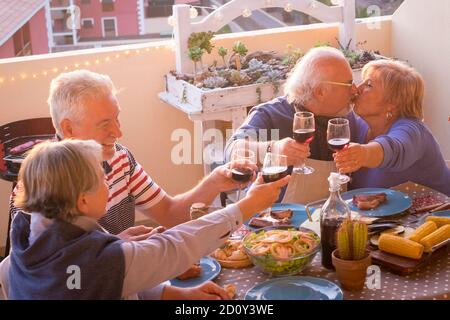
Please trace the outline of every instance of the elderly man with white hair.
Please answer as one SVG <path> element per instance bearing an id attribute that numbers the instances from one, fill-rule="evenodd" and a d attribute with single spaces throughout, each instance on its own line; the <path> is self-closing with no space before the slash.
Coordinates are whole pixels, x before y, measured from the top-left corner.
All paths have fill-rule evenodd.
<path id="1" fill-rule="evenodd" d="M 261 151 L 257 159 L 263 159 L 262 153 L 269 149 L 273 151 L 287 156 L 288 165 L 292 166 L 306 159 L 306 164 L 314 168 L 314 172 L 310 174 L 293 174 L 289 185 L 278 201 L 288 202 L 305 203 L 326 197 L 329 193 L 327 178 L 332 170 L 336 170 L 333 160 L 332 151 L 328 149 L 326 135 L 328 120 L 338 117 L 348 118 L 351 132 L 355 130 L 355 116 L 350 107 L 353 97 L 357 92 L 353 79 L 351 68 L 344 55 L 339 50 L 329 47 L 312 48 L 297 64 L 287 79 L 284 90 L 285 95 L 254 107 L 250 112 L 244 123 L 234 134 L 228 142 L 225 151 L 229 160 L 234 150 L 245 147 Z M 315 119 L 315 137 L 309 144 L 296 142 L 293 138 L 293 124 L 294 114 L 301 111 L 313 112 Z M 262 141 L 267 137 L 268 141 Z"/>

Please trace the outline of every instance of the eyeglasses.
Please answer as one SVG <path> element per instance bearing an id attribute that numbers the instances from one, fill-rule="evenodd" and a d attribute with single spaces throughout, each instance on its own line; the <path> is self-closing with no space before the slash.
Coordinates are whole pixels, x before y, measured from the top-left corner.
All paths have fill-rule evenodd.
<path id="1" fill-rule="evenodd" d="M 352 80 L 349 84 L 349 82 L 343 82 L 327 81 L 322 81 L 325 83 L 339 85 L 344 86 L 351 87 L 356 84 Z"/>

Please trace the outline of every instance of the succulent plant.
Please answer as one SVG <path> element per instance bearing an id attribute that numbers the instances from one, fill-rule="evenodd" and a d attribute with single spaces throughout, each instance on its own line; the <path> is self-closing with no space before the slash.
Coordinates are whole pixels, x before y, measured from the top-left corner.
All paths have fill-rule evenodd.
<path id="1" fill-rule="evenodd" d="M 204 87 L 212 89 L 216 88 L 220 88 L 225 86 L 229 83 L 228 82 L 225 78 L 218 76 L 211 76 L 213 77 L 209 77 L 203 80 Z"/>
<path id="2" fill-rule="evenodd" d="M 210 54 L 214 46 L 211 42 L 212 37 L 213 39 L 214 33 L 210 31 L 208 32 L 204 32 L 192 33 L 189 38 L 188 41 L 188 48 L 190 49 L 196 47 L 198 47 L 204 50 L 209 54 Z"/>
<path id="3" fill-rule="evenodd" d="M 233 49 L 233 51 L 235 55 L 236 64 L 236 68 L 239 72 L 241 69 L 241 57 L 245 56 L 247 54 L 248 50 L 244 44 L 242 42 L 238 41 L 234 44 Z"/>
<path id="4" fill-rule="evenodd" d="M 368 229 L 366 224 L 357 220 L 345 219 L 339 228 L 336 234 L 337 240 L 337 249 L 338 249 L 340 258 L 344 260 L 359 260 L 363 259 L 366 255 L 366 251 L 368 234 Z"/>
<path id="5" fill-rule="evenodd" d="M 243 72 L 235 70 L 232 70 L 229 78 L 228 81 L 234 85 L 243 85 L 248 83 L 252 80 L 251 79 L 248 75 Z"/>
<path id="6" fill-rule="evenodd" d="M 224 67 L 228 67 L 227 66 L 225 59 L 226 54 L 227 56 L 228 51 L 227 49 L 221 46 L 220 48 L 219 46 L 218 52 L 219 56 L 223 57 L 222 58 Z"/>
<path id="7" fill-rule="evenodd" d="M 201 58 L 203 54 L 203 49 L 202 49 L 199 47 L 193 47 L 188 50 L 188 55 L 190 59 L 194 62 L 194 83 L 196 82 L 197 68 L 197 62 L 200 61 Z"/>

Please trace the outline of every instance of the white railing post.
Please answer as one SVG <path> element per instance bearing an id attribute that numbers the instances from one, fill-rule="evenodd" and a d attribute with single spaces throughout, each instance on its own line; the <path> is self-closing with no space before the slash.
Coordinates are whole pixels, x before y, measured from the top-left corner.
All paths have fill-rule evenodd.
<path id="1" fill-rule="evenodd" d="M 339 30 L 339 38 L 341 45 L 345 48 L 351 39 L 349 49 L 353 51 L 356 47 L 356 43 L 355 20 L 355 0 L 343 0 L 343 8 L 342 6 L 343 14 L 343 21 L 340 25 Z"/>
<path id="2" fill-rule="evenodd" d="M 187 42 L 189 37 L 191 33 L 190 12 L 190 6 L 183 4 L 181 5 L 173 5 L 173 15 L 175 24 L 173 28 L 174 28 L 174 33 L 176 56 L 176 69 L 178 73 L 191 73 L 192 69 L 192 64 L 189 59 L 188 54 L 188 46 Z"/>

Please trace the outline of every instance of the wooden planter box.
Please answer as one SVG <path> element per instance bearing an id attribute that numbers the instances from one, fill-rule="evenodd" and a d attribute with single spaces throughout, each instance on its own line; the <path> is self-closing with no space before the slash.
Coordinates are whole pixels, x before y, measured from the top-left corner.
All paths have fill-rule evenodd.
<path id="1" fill-rule="evenodd" d="M 171 74 L 165 75 L 166 87 L 166 91 L 160 94 L 161 99 L 171 104 L 175 104 L 180 108 L 188 112 L 202 112 L 207 113 L 223 111 L 235 108 L 254 106 L 260 103 L 268 101 L 283 94 L 283 88 L 284 80 L 278 87 L 271 83 L 245 85 L 245 86 L 221 88 L 206 90 L 195 86 L 183 80 L 178 80 Z"/>

